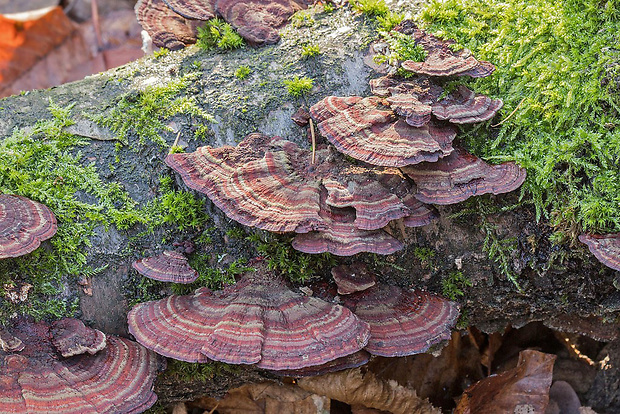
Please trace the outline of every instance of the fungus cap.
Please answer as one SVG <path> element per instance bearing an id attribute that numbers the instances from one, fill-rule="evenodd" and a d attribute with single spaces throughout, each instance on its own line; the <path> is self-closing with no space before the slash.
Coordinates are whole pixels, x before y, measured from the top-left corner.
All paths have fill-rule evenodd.
<path id="1" fill-rule="evenodd" d="M 237 284 L 215 292 L 205 288 L 198 289 L 193 295 L 171 297 L 157 301 L 138 304 L 128 314 L 129 329 L 139 342 L 158 353 L 173 358 L 190 362 L 203 362 L 209 359 L 235 364 L 254 364 L 258 367 L 273 370 L 288 370 L 323 364 L 327 362 L 358 351 L 364 347 L 369 337 L 368 325 L 357 318 L 346 308 L 295 292 L 288 288 L 283 279 L 265 271 L 247 273 Z"/>
<path id="2" fill-rule="evenodd" d="M 453 204 L 463 201 L 472 196 L 481 195 L 489 193 L 496 194 L 506 193 L 517 189 L 524 181 L 526 177 L 526 171 L 513 162 L 509 162 L 497 165 L 488 164 L 479 158 L 461 149 L 457 148 L 452 154 L 434 163 L 427 163 L 401 168 L 404 173 L 414 180 L 417 186 L 416 198 L 424 203 L 444 205 Z"/>
<path id="3" fill-rule="evenodd" d="M 376 276 L 370 272 L 365 264 L 361 262 L 356 262 L 350 265 L 342 265 L 332 268 L 331 271 L 332 276 L 337 286 L 337 290 L 338 294 L 345 295 L 368 289 L 376 284 Z"/>
<path id="4" fill-rule="evenodd" d="M 173 250 L 167 250 L 156 256 L 140 259 L 132 263 L 132 267 L 140 274 L 151 279 L 166 282 L 181 283 L 185 284 L 194 282 L 199 276 L 198 272 L 190 266 L 186 257 L 180 252 Z"/>
<path id="5" fill-rule="evenodd" d="M 150 36 L 154 45 L 158 47 L 163 47 L 172 50 L 178 50 L 184 48 L 186 45 L 195 43 L 197 38 L 197 27 L 200 23 L 200 21 L 186 19 L 169 8 L 164 2 L 164 0 L 138 0 L 135 6 L 136 17 L 141 26 Z"/>
<path id="6" fill-rule="evenodd" d="M 359 367 L 369 362 L 370 355 L 367 351 L 362 350 L 352 354 L 338 358 L 321 365 L 307 367 L 295 370 L 282 370 L 278 371 L 272 370 L 271 372 L 276 375 L 281 376 L 300 378 L 320 375 Z"/>
<path id="7" fill-rule="evenodd" d="M 427 54 L 426 58 L 422 62 L 418 62 L 410 60 L 405 61 L 400 65 L 404 69 L 419 74 L 431 76 L 458 76 L 485 77 L 491 75 L 495 68 L 491 63 L 484 61 L 478 61 L 471 53 L 468 49 L 453 50 L 454 41 L 450 40 L 442 40 L 418 28 L 414 22 L 410 20 L 403 20 L 394 30 L 411 36 L 416 44 L 421 46 Z"/>
<path id="8" fill-rule="evenodd" d="M 382 284 L 378 284 L 368 289 L 344 297 L 344 304 L 355 314 L 370 325 L 371 337 L 365 349 L 372 354 L 386 357 L 405 356 L 425 352 L 433 345 L 450 338 L 452 328 L 456 323 L 459 313 L 459 308 L 456 303 L 422 290 L 404 290 L 399 287 Z"/>
<path id="9" fill-rule="evenodd" d="M 187 19 L 202 20 L 207 20 L 215 17 L 214 4 L 216 0 L 163 0 L 165 3 L 171 10 Z"/>
<path id="10" fill-rule="evenodd" d="M 25 255 L 37 249 L 42 241 L 50 238 L 57 232 L 57 225 L 55 216 L 46 206 L 22 196 L 0 194 L 0 259 Z"/>
<path id="11" fill-rule="evenodd" d="M 224 20 L 234 27 L 240 35 L 251 44 L 255 45 L 270 44 L 278 43 L 280 37 L 277 30 L 283 27 L 294 13 L 308 6 L 305 2 L 290 0 L 217 0 L 215 3 L 215 10 L 217 14 L 222 16 Z"/>
<path id="12" fill-rule="evenodd" d="M 587 245 L 591 253 L 603 264 L 615 270 L 620 271 L 620 233 L 608 234 L 603 235 L 595 234 L 590 234 L 584 233 L 579 236 L 579 240 L 583 243 Z"/>
<path id="13" fill-rule="evenodd" d="M 374 165 L 400 167 L 425 161 L 433 162 L 451 153 L 453 149 L 451 143 L 457 134 L 453 127 L 429 123 L 420 128 L 413 127 L 397 117 L 393 111 L 381 104 L 381 99 L 376 97 L 364 98 L 341 110 L 334 104 L 343 102 L 328 96 L 311 107 L 310 112 L 315 119 L 324 119 L 318 123 L 319 131 L 341 152 L 354 158 Z"/>
<path id="14" fill-rule="evenodd" d="M 439 120 L 447 120 L 452 123 L 461 124 L 481 122 L 486 121 L 494 117 L 498 110 L 502 107 L 503 103 L 501 99 L 492 99 L 484 95 L 477 94 L 463 85 L 459 85 L 456 90 L 452 92 L 444 99 L 432 105 L 432 112 Z"/>
<path id="15" fill-rule="evenodd" d="M 92 355 L 100 351 L 106 347 L 106 337 L 104 333 L 98 330 L 86 327 L 83 322 L 77 319 L 70 318 L 66 318 L 54 322 L 50 327 L 51 342 L 58 352 L 64 357 L 70 357 L 76 355 L 87 353 Z"/>
<path id="16" fill-rule="evenodd" d="M 66 358 L 59 357 L 52 345 L 48 326 L 45 322 L 36 323 L 24 320 L 20 320 L 10 328 L 12 334 L 21 339 L 26 346 L 18 353 L 0 351 L 0 404 L 3 412 L 37 414 L 35 413 L 56 414 L 97 414 L 107 412 L 137 413 L 145 411 L 155 403 L 157 396 L 151 391 L 157 372 L 163 368 L 164 361 L 157 355 L 138 344 L 124 338 L 109 336 L 106 348 L 94 355 L 83 354 Z"/>

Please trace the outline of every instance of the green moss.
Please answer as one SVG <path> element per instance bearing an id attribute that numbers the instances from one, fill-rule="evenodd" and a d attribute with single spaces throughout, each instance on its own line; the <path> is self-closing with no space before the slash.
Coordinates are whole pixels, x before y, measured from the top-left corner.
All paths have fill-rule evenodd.
<path id="1" fill-rule="evenodd" d="M 295 250 L 291 245 L 291 237 L 287 236 L 265 235 L 261 236 L 258 232 L 247 237 L 249 241 L 256 243 L 256 249 L 263 257 L 267 262 L 269 269 L 275 270 L 282 273 L 290 279 L 297 282 L 302 282 L 315 275 L 320 274 L 330 267 L 335 266 L 336 260 L 330 253 L 316 254 L 317 255 L 303 253 Z"/>
<path id="2" fill-rule="evenodd" d="M 172 80 L 164 86 L 150 86 L 141 91 L 129 93 L 121 96 L 114 104 L 113 108 L 108 114 L 94 117 L 98 123 L 111 129 L 124 144 L 128 144 L 132 133 L 138 137 L 138 144 L 143 144 L 147 141 L 156 143 L 163 147 L 167 146 L 166 142 L 159 134 L 164 131 L 172 132 L 170 128 L 165 124 L 166 120 L 175 115 L 182 114 L 189 115 L 210 122 L 214 122 L 213 117 L 199 107 L 194 96 L 179 96 L 182 90 L 186 88 L 189 84 L 191 76 L 186 76 Z"/>
<path id="3" fill-rule="evenodd" d="M 238 79 L 242 80 L 246 78 L 251 72 L 250 68 L 247 66 L 243 66 L 243 65 L 236 69 L 235 73 L 235 77 Z"/>
<path id="4" fill-rule="evenodd" d="M 303 46 L 302 49 L 301 57 L 305 59 L 311 57 L 315 56 L 319 54 L 320 54 L 320 50 L 319 45 L 315 44 L 310 44 Z"/>
<path id="5" fill-rule="evenodd" d="M 470 128 L 465 136 L 465 143 L 477 154 L 496 161 L 515 160 L 528 169 L 528 178 L 523 188 L 524 196 L 533 199 L 538 218 L 546 218 L 560 230 L 573 231 L 620 232 L 620 148 L 620 81 L 620 54 L 613 45 L 619 44 L 620 22 L 620 8 L 616 1 L 567 0 L 560 2 L 547 0 L 539 2 L 520 0 L 496 1 L 472 1 L 448 0 L 444 2 L 433 1 L 421 16 L 429 30 L 444 37 L 455 38 L 459 44 L 472 50 L 477 57 L 493 62 L 498 68 L 492 77 L 470 82 L 477 91 L 504 99 L 503 119 L 516 112 L 498 128 Z"/>
<path id="6" fill-rule="evenodd" d="M 434 259 L 437 253 L 432 249 L 423 247 L 415 247 L 413 254 L 420 262 L 423 268 L 431 268 L 433 264 Z"/>
<path id="7" fill-rule="evenodd" d="M 241 367 L 237 365 L 231 365 L 220 362 L 198 363 L 191 363 L 170 359 L 167 368 L 162 375 L 168 377 L 179 379 L 190 382 L 191 381 L 200 381 L 204 382 L 212 380 L 218 375 L 235 374 L 241 372 Z"/>
<path id="8" fill-rule="evenodd" d="M 314 18 L 311 13 L 307 10 L 297 11 L 290 19 L 292 26 L 296 28 L 312 26 L 315 22 Z"/>
<path id="9" fill-rule="evenodd" d="M 395 27 L 404 19 L 404 15 L 390 11 L 384 15 L 377 16 L 376 19 L 379 24 L 380 29 L 386 32 L 389 32 Z"/>
<path id="10" fill-rule="evenodd" d="M 383 0 L 352 0 L 349 2 L 353 10 L 360 12 L 372 17 L 381 16 L 385 16 L 389 13 L 389 9 Z"/>
<path id="11" fill-rule="evenodd" d="M 232 26 L 221 19 L 217 18 L 207 21 L 204 27 L 198 27 L 198 39 L 196 45 L 203 50 L 209 50 L 216 49 L 230 50 L 239 48 L 245 45 L 243 38 L 239 36 Z"/>
<path id="12" fill-rule="evenodd" d="M 472 282 L 460 271 L 454 271 L 442 279 L 442 294 L 446 297 L 452 300 L 456 300 L 460 297 L 464 296 L 464 290 L 468 287 L 472 287 Z"/>
<path id="13" fill-rule="evenodd" d="M 313 79 L 306 77 L 301 77 L 296 76 L 292 79 L 288 80 L 284 80 L 283 82 L 286 87 L 289 94 L 294 97 L 300 97 L 308 93 L 312 89 L 313 85 Z"/>
<path id="14" fill-rule="evenodd" d="M 102 269 L 93 269 L 88 266 L 85 250 L 90 244 L 89 239 L 95 227 L 116 224 L 133 215 L 136 205 L 118 183 L 105 183 L 99 178 L 94 165 L 86 163 L 77 148 L 90 142 L 65 132 L 64 128 L 72 124 L 70 108 L 62 108 L 50 102 L 51 119 L 39 121 L 30 129 L 15 129 L 11 135 L 0 140 L 0 193 L 22 195 L 47 205 L 56 216 L 58 224 L 57 234 L 36 251 L 23 257 L 0 261 L 0 285 L 17 285 L 28 283 L 33 285 L 27 301 L 18 304 L 2 301 L 0 308 L 0 320 L 14 312 L 31 314 L 39 318 L 68 316 L 73 314 L 77 307 L 76 293 L 66 294 L 62 286 L 68 282 L 75 282 L 77 278 L 93 276 Z"/>
<path id="15" fill-rule="evenodd" d="M 153 52 L 153 55 L 155 59 L 158 59 L 162 57 L 166 56 L 170 53 L 169 49 L 163 47 L 158 49 Z"/>

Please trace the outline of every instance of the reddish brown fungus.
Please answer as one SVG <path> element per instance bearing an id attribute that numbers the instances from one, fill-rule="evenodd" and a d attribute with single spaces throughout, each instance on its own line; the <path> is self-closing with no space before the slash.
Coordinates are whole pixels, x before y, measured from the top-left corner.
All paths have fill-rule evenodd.
<path id="1" fill-rule="evenodd" d="M 270 371 L 274 374 L 280 376 L 294 377 L 298 378 L 315 376 L 359 367 L 366 364 L 370 360 L 370 355 L 367 351 L 362 350 L 352 354 L 338 358 L 321 365 L 307 367 L 295 370 L 290 370 Z"/>
<path id="2" fill-rule="evenodd" d="M 415 181 L 418 193 L 414 195 L 421 202 L 442 205 L 453 204 L 463 201 L 472 196 L 481 195 L 489 193 L 498 194 L 509 192 L 518 188 L 524 181 L 526 177 L 526 171 L 512 162 L 495 165 L 491 165 L 461 149 L 457 148 L 450 156 L 446 157 L 435 163 L 426 163 L 402 168 L 403 172 Z"/>
<path id="3" fill-rule="evenodd" d="M 591 253 L 603 264 L 615 270 L 620 271 L 620 233 L 600 235 L 596 234 L 584 234 L 579 235 L 579 240 L 583 243 L 587 245 Z"/>
<path id="4" fill-rule="evenodd" d="M 394 29 L 412 37 L 416 44 L 421 46 L 427 54 L 426 58 L 421 62 L 407 60 L 402 63 L 402 69 L 416 73 L 431 76 L 459 76 L 484 77 L 489 76 L 493 72 L 495 68 L 491 63 L 484 61 L 478 61 L 471 53 L 468 49 L 462 48 L 457 50 L 455 46 L 455 42 L 451 40 L 442 40 L 419 29 L 413 21 L 409 20 L 405 20 Z"/>
<path id="5" fill-rule="evenodd" d="M 432 112 L 439 120 L 447 120 L 453 123 L 462 124 L 480 122 L 486 121 L 494 117 L 498 110 L 502 107 L 503 103 L 501 99 L 492 99 L 486 96 L 477 94 L 463 85 L 459 85 L 456 90 L 451 93 L 444 99 L 432 105 Z"/>
<path id="6" fill-rule="evenodd" d="M 330 147 L 316 150 L 316 163 L 311 163 L 312 153 L 278 137 L 271 138 L 261 134 L 251 134 L 235 148 L 229 147 L 216 148 L 202 147 L 189 154 L 171 154 L 166 159 L 166 163 L 181 174 L 186 184 L 196 190 L 204 193 L 231 218 L 245 225 L 257 227 L 268 231 L 310 233 L 296 238 L 295 247 L 303 251 L 340 251 L 344 254 L 367 251 L 391 253 L 401 248 L 401 244 L 386 233 L 378 230 L 393 220 L 419 214 L 419 205 L 411 205 L 410 194 L 403 194 L 404 200 L 394 194 L 392 188 L 407 180 L 395 169 L 381 169 L 352 165 Z M 380 183 L 390 181 L 388 186 Z"/>
<path id="7" fill-rule="evenodd" d="M 371 337 L 365 349 L 372 354 L 390 357 L 410 355 L 425 352 L 433 345 L 450 338 L 452 328 L 456 323 L 459 313 L 459 309 L 457 304 L 425 291 L 419 290 L 404 290 L 396 286 L 391 286 L 383 284 L 378 284 L 365 290 L 343 297 L 346 307 L 363 320 L 369 323 L 371 332 Z"/>
<path id="8" fill-rule="evenodd" d="M 191 283 L 195 281 L 200 274 L 190 266 L 186 257 L 181 253 L 177 251 L 165 251 L 156 256 L 140 259 L 134 262 L 132 266 L 136 271 L 142 275 L 152 279 L 165 282 L 182 283 Z"/>
<path id="9" fill-rule="evenodd" d="M 104 349 L 94 355 L 85 354 L 64 358 L 57 354 L 50 340 L 49 326 L 44 322 L 36 323 L 24 320 L 17 320 L 9 327 L 10 333 L 21 340 L 25 346 L 18 352 L 0 351 L 0 406 L 3 412 L 31 414 L 38 413 L 52 414 L 56 413 L 69 414 L 97 414 L 106 412 L 127 413 L 136 413 L 143 412 L 154 404 L 157 397 L 152 391 L 153 382 L 158 371 L 162 369 L 164 362 L 159 356 L 136 343 L 123 338 L 110 336 Z"/>
<path id="10" fill-rule="evenodd" d="M 215 17 L 215 13 L 214 8 L 215 0 L 163 0 L 168 7 L 176 13 L 187 19 L 202 20 L 207 20 Z"/>
<path id="11" fill-rule="evenodd" d="M 209 359 L 236 364 L 255 364 L 259 367 L 272 370 L 288 370 L 323 364 L 358 351 L 366 345 L 369 336 L 368 325 L 361 321 L 345 308 L 289 290 L 283 279 L 265 271 L 247 273 L 237 284 L 216 292 L 203 288 L 188 296 L 173 296 L 159 301 L 142 303 L 134 307 L 128 314 L 129 330 L 140 343 L 165 356 L 191 362 L 204 362 Z"/>
<path id="12" fill-rule="evenodd" d="M 230 24 L 237 30 L 240 35 L 250 43 L 256 45 L 277 43 L 280 38 L 277 30 L 283 27 L 295 12 L 307 7 L 307 3 L 300 1 L 286 0 L 217 0 L 215 6 L 217 14 L 222 16 L 224 20 Z"/>
<path id="13" fill-rule="evenodd" d="M 201 22 L 199 21 L 186 19 L 166 6 L 163 0 L 138 0 L 135 6 L 135 10 L 138 21 L 151 38 L 155 46 L 167 48 L 171 50 L 177 50 L 181 49 L 187 45 L 195 43 L 197 38 L 197 27 Z"/>
<path id="14" fill-rule="evenodd" d="M 92 355 L 104 349 L 106 345 L 106 337 L 104 333 L 98 330 L 86 327 L 83 322 L 77 319 L 70 318 L 67 318 L 54 322 L 49 329 L 52 344 L 63 357 L 70 357 L 76 355 L 87 353 Z"/>
<path id="15" fill-rule="evenodd" d="M 0 194 L 0 259 L 25 255 L 37 249 L 42 241 L 51 238 L 57 231 L 57 225 L 55 217 L 49 209 L 44 205 L 21 196 Z"/>
<path id="16" fill-rule="evenodd" d="M 291 118 L 296 124 L 300 126 L 304 126 L 308 125 L 310 117 L 310 115 L 308 111 L 305 107 L 300 107 L 291 117 Z"/>
<path id="17" fill-rule="evenodd" d="M 431 122 L 419 128 L 413 127 L 397 117 L 393 111 L 383 105 L 380 98 L 374 97 L 346 101 L 329 96 L 311 107 L 310 113 L 318 122 L 319 131 L 342 153 L 374 165 L 398 167 L 427 161 L 434 162 L 452 152 L 452 141 L 456 135 L 456 130 L 452 127 L 439 125 Z"/>
<path id="18" fill-rule="evenodd" d="M 376 283 L 376 276 L 370 272 L 364 263 L 356 262 L 350 265 L 342 265 L 332 268 L 331 271 L 332 276 L 337 286 L 337 292 L 342 295 L 347 295 L 356 292 L 365 290 L 375 285 Z"/>

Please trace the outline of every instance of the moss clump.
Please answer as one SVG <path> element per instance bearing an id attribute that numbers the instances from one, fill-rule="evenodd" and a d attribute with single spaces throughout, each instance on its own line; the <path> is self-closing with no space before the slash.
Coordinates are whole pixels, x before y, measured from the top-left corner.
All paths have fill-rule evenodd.
<path id="1" fill-rule="evenodd" d="M 444 2 L 434 1 L 421 15 L 429 30 L 440 36 L 456 39 L 459 44 L 468 48 L 479 58 L 493 62 L 498 67 L 493 76 L 470 82 L 476 90 L 487 95 L 501 97 L 504 101 L 503 117 L 516 112 L 498 128 L 482 130 L 473 126 L 465 137 L 466 144 L 479 155 L 496 161 L 515 160 L 528 169 L 528 178 L 523 187 L 523 193 L 533 200 L 538 218 L 545 217 L 560 231 L 574 237 L 575 229 L 597 232 L 620 232 L 620 151 L 620 52 L 613 46 L 619 44 L 620 22 L 620 6 L 614 1 L 565 0 L 561 2 L 513 0 L 472 1 L 448 0 Z"/>
<path id="2" fill-rule="evenodd" d="M 383 0 L 351 0 L 350 2 L 352 9 L 356 11 L 361 12 L 371 17 L 384 16 L 388 15 L 389 11 L 388 7 Z"/>
<path id="3" fill-rule="evenodd" d="M 243 65 L 236 69 L 235 74 L 234 74 L 236 78 L 242 80 L 248 77 L 251 72 L 250 68 L 247 66 L 243 66 Z"/>
<path id="4" fill-rule="evenodd" d="M 210 50 L 215 49 L 230 50 L 239 48 L 245 45 L 243 38 L 239 36 L 232 26 L 221 19 L 217 18 L 207 21 L 204 27 L 199 27 L 196 46 L 204 50 Z"/>
<path id="5" fill-rule="evenodd" d="M 286 87 L 289 94 L 295 98 L 300 97 L 308 93 L 312 89 L 313 85 L 313 79 L 306 77 L 301 77 L 296 76 L 292 79 L 288 80 L 284 80 L 283 82 Z"/>
<path id="6" fill-rule="evenodd" d="M 256 249 L 263 257 L 267 262 L 268 268 L 282 273 L 294 282 L 302 282 L 315 275 L 322 273 L 329 267 L 335 266 L 336 260 L 330 253 L 316 254 L 308 254 L 297 251 L 291 246 L 291 237 L 281 236 L 267 235 L 263 238 L 258 232 L 248 236 L 248 240 L 256 244 Z"/>
<path id="7" fill-rule="evenodd" d="M 104 183 L 99 177 L 93 164 L 85 164 L 82 155 L 76 148 L 86 145 L 88 141 L 65 132 L 64 128 L 72 124 L 69 108 L 62 108 L 50 102 L 51 119 L 38 121 L 31 129 L 15 129 L 11 135 L 0 140 L 0 193 L 22 195 L 47 205 L 56 216 L 58 223 L 58 233 L 36 251 L 23 257 L 0 261 L 0 285 L 18 285 L 27 283 L 34 285 L 26 301 L 16 304 L 0 299 L 0 319 L 4 320 L 14 312 L 30 314 L 38 318 L 70 316 L 77 308 L 76 294 L 63 294 L 63 283 L 82 277 L 92 276 L 102 269 L 93 269 L 87 265 L 87 258 L 84 248 L 89 247 L 89 238 L 96 226 L 117 224 L 134 215 L 136 205 L 118 183 Z"/>
<path id="8" fill-rule="evenodd" d="M 208 122 L 214 122 L 214 118 L 199 107 L 194 96 L 179 96 L 182 90 L 186 88 L 189 84 L 191 76 L 186 76 L 176 79 L 163 86 L 150 86 L 141 91 L 123 95 L 114 103 L 114 107 L 107 115 L 94 117 L 98 123 L 111 129 L 124 144 L 128 144 L 132 132 L 138 137 L 138 144 L 143 144 L 147 141 L 156 143 L 163 147 L 167 145 L 165 141 L 159 134 L 163 131 L 171 131 L 164 121 L 175 115 L 181 114 L 190 115 Z"/>
<path id="9" fill-rule="evenodd" d="M 460 271 L 454 271 L 442 279 L 442 294 L 446 297 L 452 300 L 456 300 L 459 296 L 460 297 L 464 296 L 464 290 L 468 287 L 472 287 L 472 282 Z"/>
<path id="10" fill-rule="evenodd" d="M 308 58 L 315 56 L 320 54 L 320 50 L 319 45 L 314 44 L 310 44 L 302 47 L 302 50 L 301 57 L 305 59 Z"/>

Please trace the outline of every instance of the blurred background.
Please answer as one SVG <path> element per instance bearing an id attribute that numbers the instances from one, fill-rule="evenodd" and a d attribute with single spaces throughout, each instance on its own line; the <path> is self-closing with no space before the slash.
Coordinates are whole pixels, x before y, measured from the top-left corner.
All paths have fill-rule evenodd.
<path id="1" fill-rule="evenodd" d="M 134 10 L 135 0 L 0 0 L 0 98 L 34 89 L 47 88 L 75 80 L 119 66 L 143 56 L 140 24 L 136 20 Z"/>

